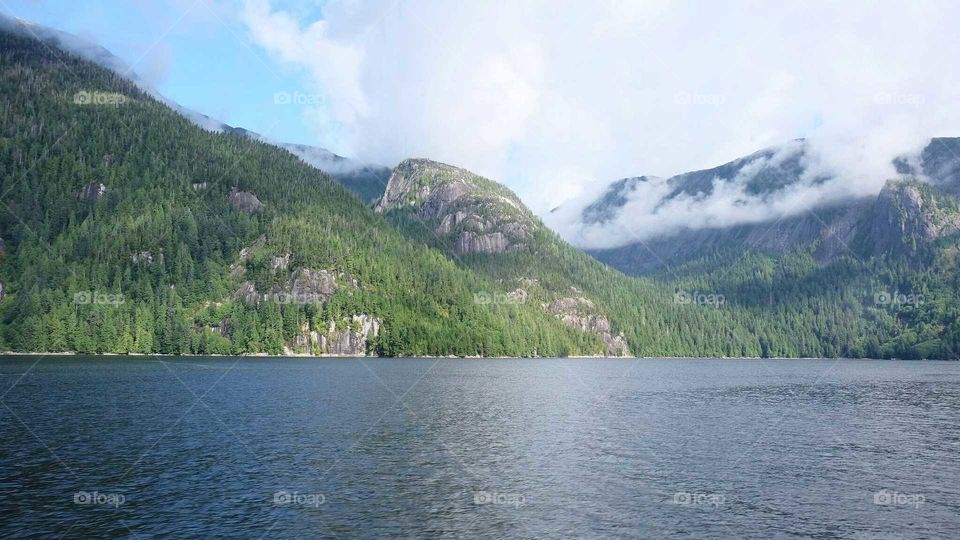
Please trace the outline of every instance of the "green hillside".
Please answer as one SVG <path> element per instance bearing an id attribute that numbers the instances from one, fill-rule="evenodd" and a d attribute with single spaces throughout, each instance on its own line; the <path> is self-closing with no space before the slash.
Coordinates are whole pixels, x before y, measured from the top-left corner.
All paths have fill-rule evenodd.
<path id="1" fill-rule="evenodd" d="M 285 344 L 299 352 L 358 352 L 382 354 L 539 355 L 592 354 L 599 350 L 595 337 L 568 328 L 538 309 L 522 305 L 483 305 L 473 302 L 476 292 L 500 292 L 496 284 L 418 243 L 407 240 L 343 188 L 287 152 L 243 137 L 206 133 L 111 72 L 22 37 L 2 33 L 0 37 L 0 102 L 3 118 L 0 146 L 2 185 L 0 280 L 3 348 L 22 351 L 282 353 Z M 294 288 L 291 284 L 302 268 L 314 272 L 314 278 Z M 378 335 L 362 330 L 361 314 L 377 321 Z M 317 347 L 318 337 L 344 346 Z M 237 292 L 251 282 L 256 294 Z"/>
<path id="2" fill-rule="evenodd" d="M 464 170 L 427 160 L 407 160 L 395 169 L 383 198 L 373 210 L 327 176 L 282 149 L 241 136 L 205 132 L 116 74 L 23 37 L 0 33 L 0 329 L 0 350 L 175 353 L 272 353 L 497 356 L 628 355 L 649 356 L 879 356 L 955 358 L 960 330 L 957 319 L 956 241 L 950 233 L 957 206 L 954 197 L 909 184 L 892 185 L 870 222 L 876 233 L 852 240 L 863 257 L 836 255 L 824 265 L 815 242 L 773 257 L 759 252 L 716 251 L 653 277 L 628 277 L 567 244 L 540 222 L 507 187 Z M 895 247 L 870 241 L 878 237 L 897 239 Z M 922 213 L 909 203 L 920 198 Z M 895 301 L 876 301 L 888 293 Z"/>

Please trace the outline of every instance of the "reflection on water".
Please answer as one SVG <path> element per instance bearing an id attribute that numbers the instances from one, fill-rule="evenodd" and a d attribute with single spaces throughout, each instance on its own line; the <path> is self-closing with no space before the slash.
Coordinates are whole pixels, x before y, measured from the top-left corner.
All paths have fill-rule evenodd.
<path id="1" fill-rule="evenodd" d="M 958 537 L 960 530 L 960 364 L 947 362 L 648 360 L 524 360 L 161 358 L 15 358 L 0 359 L 0 466 L 0 537 L 54 536 L 325 537 L 645 537 L 671 535 L 702 537 Z"/>

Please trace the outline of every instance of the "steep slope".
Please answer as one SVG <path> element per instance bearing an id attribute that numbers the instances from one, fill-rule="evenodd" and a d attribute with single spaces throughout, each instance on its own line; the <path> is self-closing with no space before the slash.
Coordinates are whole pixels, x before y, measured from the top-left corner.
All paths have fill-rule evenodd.
<path id="1" fill-rule="evenodd" d="M 878 335 L 844 347 L 847 355 L 960 358 L 960 335 L 957 254 L 960 250 L 960 200 L 956 198 L 960 160 L 954 152 L 960 139 L 933 139 L 918 156 L 899 158 L 895 164 L 905 177 L 887 181 L 878 195 L 832 202 L 815 207 L 814 211 L 736 226 L 699 228 L 658 235 L 622 247 L 589 251 L 594 257 L 628 273 L 649 276 L 669 286 L 690 283 L 766 317 L 802 320 L 808 316 L 831 319 L 837 314 L 863 319 Z M 760 197 L 804 180 L 803 162 L 792 157 L 771 163 L 767 150 L 714 169 L 681 175 L 665 180 L 640 178 L 617 181 L 600 197 L 583 208 L 582 222 L 604 223 L 629 210 L 630 199 L 644 182 L 666 182 L 668 197 L 683 193 L 699 198 L 708 190 L 736 181 L 748 187 L 744 190 Z M 832 329 L 839 323 L 834 320 L 821 327 L 816 336 L 799 336 L 800 340 L 836 341 Z M 765 354 L 776 340 L 762 337 Z"/>
<path id="2" fill-rule="evenodd" d="M 439 249 L 445 250 L 463 264 L 464 257 L 487 255 L 532 254 L 547 249 L 557 250 L 560 243 L 523 204 L 515 194 L 503 186 L 459 168 L 425 159 L 411 159 L 403 162 L 394 169 L 383 197 L 375 207 L 378 212 L 385 213 L 410 234 Z M 606 354 L 617 356 L 631 354 L 625 338 L 611 323 L 606 309 L 600 308 L 576 286 L 576 280 L 564 274 L 554 260 L 542 260 L 535 266 L 517 269 L 514 273 L 486 272 L 499 283 L 508 283 L 516 288 L 500 301 L 537 304 L 569 327 L 594 334 L 603 342 Z M 563 275 L 563 282 L 548 284 L 541 279 L 544 269 Z M 475 258 L 467 267 L 486 270 L 480 259 Z"/>
<path id="3" fill-rule="evenodd" d="M 792 250 L 813 247 L 817 261 L 824 265 L 844 254 L 855 239 L 881 232 L 869 230 L 875 205 L 890 202 L 891 197 L 909 197 L 907 192 L 886 190 L 880 197 L 868 196 L 823 202 L 813 206 L 812 211 L 729 226 L 701 226 L 658 234 L 616 247 L 589 249 L 593 256 L 627 273 L 640 275 L 661 274 L 691 261 L 725 252 L 759 251 L 776 257 Z M 642 184 L 656 182 L 664 187 L 658 206 L 662 206 L 679 197 L 706 201 L 718 186 L 733 186 L 746 197 L 755 197 L 759 200 L 772 199 L 796 184 L 815 185 L 831 180 L 829 176 L 809 172 L 806 143 L 799 139 L 782 146 L 763 150 L 714 168 L 686 173 L 665 179 L 644 176 L 615 181 L 594 200 L 584 205 L 577 218 L 581 227 L 601 226 L 621 216 Z M 918 155 L 899 158 L 895 161 L 896 169 L 906 176 L 924 180 L 938 191 L 948 195 L 960 195 L 960 138 L 935 138 Z M 871 246 L 885 245 L 889 250 L 903 244 L 884 234 L 865 241 Z M 858 255 L 878 254 L 872 248 Z M 895 255 L 907 255 L 907 251 L 898 251 Z"/>
<path id="4" fill-rule="evenodd" d="M 405 235 L 447 252 L 453 261 L 513 290 L 510 296 L 500 300 L 532 303 L 572 327 L 595 333 L 603 339 L 609 355 L 618 351 L 620 335 L 633 355 L 679 354 L 720 354 L 724 355 L 831 356 L 866 350 L 866 343 L 887 343 L 897 328 L 893 320 L 883 325 L 864 317 L 863 293 L 846 286 L 836 289 L 844 294 L 833 296 L 830 290 L 797 289 L 805 300 L 818 306 L 814 311 L 790 301 L 769 303 L 754 301 L 757 294 L 769 299 L 768 289 L 746 290 L 742 275 L 736 274 L 723 282 L 706 280 L 698 273 L 664 282 L 626 277 L 572 247 L 547 228 L 505 187 L 459 168 L 426 160 L 406 160 L 395 169 L 384 198 L 377 206 Z M 810 272 L 811 267 L 802 261 L 788 267 L 773 267 L 766 274 L 777 281 L 796 271 Z M 869 280 L 860 286 L 870 291 L 880 286 Z M 870 352 L 882 354 L 879 345 Z"/>
<path id="5" fill-rule="evenodd" d="M 450 165 L 420 159 L 404 161 L 396 168 L 378 208 L 408 236 L 447 252 L 454 261 L 514 290 L 508 298 L 533 302 L 571 327 L 598 334 L 612 355 L 620 348 L 615 339 L 622 335 L 634 355 L 662 351 L 670 338 L 684 340 L 691 349 L 719 347 L 732 355 L 794 356 L 957 357 L 960 334 L 955 256 L 941 257 L 924 271 L 888 259 L 889 249 L 862 233 L 874 227 L 877 237 L 918 238 L 902 251 L 920 256 L 923 245 L 956 244 L 955 199 L 936 188 L 917 181 L 891 181 L 880 196 L 889 202 L 884 213 L 871 200 L 858 200 L 820 210 L 819 216 L 787 219 L 762 231 L 746 226 L 739 231 L 738 246 L 748 243 L 764 249 L 731 249 L 730 230 L 713 239 L 704 234 L 703 243 L 678 248 L 690 250 L 687 264 L 658 273 L 655 280 L 628 278 L 569 246 L 539 221 L 508 189 L 494 182 Z M 784 179 L 769 175 L 754 186 L 783 184 Z M 648 178 L 639 178 L 619 183 L 621 191 Z M 850 246 L 876 254 L 858 258 Z"/>
<path id="6" fill-rule="evenodd" d="M 0 13 L 0 30 L 29 39 L 38 39 L 48 47 L 65 51 L 109 70 L 128 80 L 155 99 L 165 104 L 197 126 L 209 131 L 247 137 L 286 149 L 310 165 L 326 173 L 353 192 L 365 203 L 370 203 L 381 197 L 390 173 L 389 168 L 344 157 L 319 147 L 274 141 L 258 133 L 229 125 L 224 122 L 181 105 L 165 97 L 142 78 L 121 59 L 103 47 L 72 34 L 21 19 L 13 19 Z"/>
<path id="7" fill-rule="evenodd" d="M 539 226 L 538 220 L 525 208 L 517 196 L 501 185 L 458 168 L 424 159 L 411 159 L 403 162 L 395 168 L 390 178 L 384 195 L 375 208 L 379 213 L 397 209 L 410 209 L 418 219 L 440 222 L 433 230 L 439 240 L 448 241 L 453 252 L 458 255 L 477 253 L 499 253 L 528 250 L 533 229 Z"/>
<path id="8" fill-rule="evenodd" d="M 0 32 L 0 239 L 0 349 L 35 351 L 206 353 L 301 352 L 355 354 L 557 355 L 597 353 L 602 348 L 594 334 L 569 327 L 534 306 L 519 304 L 476 304 L 475 294 L 503 295 L 509 291 L 485 276 L 451 262 L 439 252 L 407 239 L 341 186 L 286 151 L 247 137 L 204 131 L 114 72 L 17 34 Z"/>

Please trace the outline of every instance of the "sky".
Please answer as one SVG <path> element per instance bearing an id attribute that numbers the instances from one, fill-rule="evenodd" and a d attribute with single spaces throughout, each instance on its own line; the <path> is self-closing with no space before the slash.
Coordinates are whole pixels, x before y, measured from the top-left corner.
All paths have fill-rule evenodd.
<path id="1" fill-rule="evenodd" d="M 230 0 L 84 1 L 0 0 L 1 11 L 95 40 L 129 63 L 163 94 L 185 106 L 282 141 L 319 145 L 346 156 L 391 166 L 408 157 L 426 157 L 457 165 L 509 185 L 538 214 L 573 197 L 590 195 L 617 178 L 641 175 L 665 176 L 714 166 L 769 146 L 804 137 L 853 192 L 877 191 L 893 156 L 914 150 L 933 135 L 960 135 L 960 72 L 953 67 L 960 54 L 960 4 L 955 2 L 765 1 L 677 2 L 664 0 L 583 2 L 524 0 L 518 2 Z"/>

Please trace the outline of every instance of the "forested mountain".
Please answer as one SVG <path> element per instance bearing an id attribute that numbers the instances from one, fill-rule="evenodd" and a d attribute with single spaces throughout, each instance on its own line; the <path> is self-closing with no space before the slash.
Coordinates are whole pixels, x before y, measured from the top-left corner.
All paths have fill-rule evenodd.
<path id="1" fill-rule="evenodd" d="M 879 195 L 857 196 L 830 199 L 814 204 L 806 211 L 807 203 L 790 205 L 794 212 L 782 216 L 751 220 L 730 226 L 703 224 L 675 228 L 662 233 L 646 236 L 640 240 L 629 238 L 610 248 L 585 246 L 592 255 L 626 273 L 638 275 L 662 274 L 672 267 L 721 252 L 750 250 L 777 256 L 793 250 L 814 247 L 816 259 L 823 264 L 843 255 L 850 255 L 849 245 L 856 242 L 861 249 L 853 254 L 862 257 L 877 255 L 910 256 L 906 250 L 888 252 L 903 232 L 888 229 L 876 221 L 883 208 L 875 208 L 912 194 L 902 190 L 883 189 Z M 620 219 L 629 221 L 630 203 L 649 193 L 640 191 L 642 184 L 655 183 L 662 188 L 651 192 L 658 196 L 654 210 L 661 211 L 680 198 L 709 205 L 717 189 L 734 190 L 741 203 L 750 199 L 772 201 L 798 185 L 813 186 L 834 180 L 830 175 L 810 169 L 806 141 L 797 140 L 781 146 L 770 148 L 713 168 L 681 174 L 665 179 L 648 176 L 621 179 L 610 184 L 597 198 L 582 205 L 573 230 L 601 230 Z M 898 158 L 894 164 L 903 178 L 922 180 L 930 187 L 924 191 L 951 196 L 960 195 L 960 138 L 937 138 L 930 141 L 919 155 Z M 956 232 L 947 224 L 945 229 L 927 232 L 938 237 Z M 750 213 L 754 207 L 744 204 L 742 213 Z M 895 203 L 910 206 L 909 200 Z"/>
<path id="2" fill-rule="evenodd" d="M 214 131 L 228 133 L 236 136 L 245 137 L 273 145 L 288 151 L 306 163 L 322 171 L 352 192 L 366 204 L 372 204 L 382 196 L 391 172 L 389 168 L 355 160 L 338 155 L 324 148 L 300 144 L 277 142 L 253 131 L 221 123 Z M 185 115 L 183 107 L 175 106 L 176 110 L 192 121 L 196 118 L 197 113 L 190 112 Z M 202 122 L 197 125 L 206 127 Z"/>
<path id="3" fill-rule="evenodd" d="M 294 351 L 321 353 L 540 355 L 591 354 L 601 351 L 596 339 L 526 304 L 476 304 L 475 293 L 504 293 L 496 283 L 403 236 L 341 186 L 286 151 L 249 138 L 203 130 L 113 72 L 21 36 L 5 33 L 0 34 L 0 102 L 3 119 L 0 137 L 1 211 L 2 348 L 26 351 L 282 353 L 286 347 Z"/>
<path id="4" fill-rule="evenodd" d="M 902 177 L 888 180 L 878 195 L 831 200 L 791 215 L 728 226 L 683 228 L 611 248 L 587 250 L 592 256 L 626 273 L 654 278 L 659 282 L 672 283 L 695 280 L 705 289 L 722 293 L 726 299 L 756 309 L 793 312 L 806 317 L 813 301 L 832 305 L 886 329 L 879 332 L 899 337 L 877 343 L 871 339 L 843 354 L 877 356 L 925 356 L 958 358 L 958 248 L 960 241 L 960 138 L 933 138 L 920 154 L 896 159 L 895 164 Z M 665 188 L 659 206 L 684 196 L 707 202 L 714 191 L 736 183 L 740 196 L 770 199 L 803 181 L 812 186 L 832 179 L 825 175 L 810 175 L 804 167 L 805 141 L 799 140 L 779 148 L 764 150 L 718 167 L 668 178 L 638 177 L 614 181 L 597 199 L 583 204 L 579 219 L 583 227 L 601 227 L 625 216 L 640 184 L 659 181 Z"/>
<path id="5" fill-rule="evenodd" d="M 372 203 L 381 196 L 390 173 L 389 168 L 341 156 L 321 147 L 275 141 L 258 133 L 239 127 L 232 126 L 222 121 L 184 106 L 162 95 L 121 59 L 106 49 L 79 36 L 24 20 L 11 18 L 0 13 L 0 31 L 6 31 L 22 37 L 38 39 L 48 47 L 65 51 L 112 71 L 131 81 L 143 91 L 169 107 L 196 125 L 209 131 L 247 137 L 286 149 L 307 163 L 321 170 L 356 194 L 365 203 Z M 289 93 L 279 92 L 273 97 L 277 105 L 283 105 L 293 99 Z"/>
<path id="6" fill-rule="evenodd" d="M 886 211 L 875 222 L 910 232 L 909 253 L 937 263 L 917 272 L 910 258 L 857 260 L 842 254 L 824 268 L 813 250 L 794 249 L 776 257 L 754 252 L 735 258 L 721 251 L 664 277 L 631 278 L 574 249 L 541 223 L 508 188 L 461 169 L 427 160 L 407 160 L 394 169 L 382 199 L 373 209 L 321 172 L 285 150 L 247 136 L 202 129 L 135 84 L 98 65 L 17 34 L 0 32 L 0 240 L 0 348 L 25 351 L 180 353 L 274 353 L 293 352 L 397 355 L 444 355 L 849 356 L 953 357 L 957 342 L 955 253 L 940 244 L 949 241 L 955 199 L 925 184 L 891 183 Z M 909 294 L 924 295 L 926 303 L 909 302 Z M 876 295 L 889 293 L 894 300 L 881 303 Z M 920 212 L 906 203 L 920 200 Z"/>

